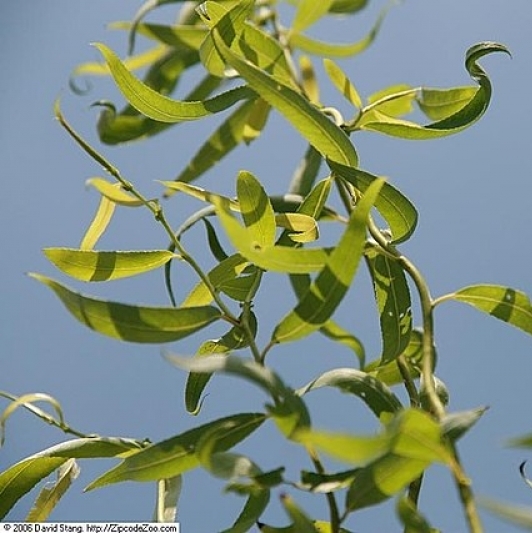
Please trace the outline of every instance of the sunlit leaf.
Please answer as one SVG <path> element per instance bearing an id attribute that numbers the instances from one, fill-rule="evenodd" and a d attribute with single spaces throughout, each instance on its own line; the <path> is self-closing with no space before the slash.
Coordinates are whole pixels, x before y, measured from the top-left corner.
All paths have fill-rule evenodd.
<path id="1" fill-rule="evenodd" d="M 305 93 L 311 102 L 316 105 L 319 105 L 320 100 L 319 96 L 319 86 L 317 80 L 315 71 L 311 60 L 306 55 L 302 55 L 299 59 L 299 64 L 301 75 L 301 83 Z"/>
<path id="2" fill-rule="evenodd" d="M 322 248 L 296 249 L 285 246 L 275 246 L 261 247 L 230 213 L 228 208 L 221 202 L 216 201 L 215 205 L 218 216 L 231 242 L 241 255 L 257 266 L 266 270 L 293 273 L 306 273 L 318 271 L 323 267 L 328 257 L 328 251 Z"/>
<path id="3" fill-rule="evenodd" d="M 257 429 L 265 421 L 265 415 L 258 413 L 243 413 L 225 417 L 192 429 L 173 437 L 147 447 L 140 451 L 127 457 L 118 465 L 105 473 L 90 484 L 85 490 L 92 490 L 110 484 L 128 480 L 141 481 L 156 481 L 160 479 L 174 477 L 199 466 L 200 462 L 196 454 L 196 445 L 203 436 L 217 426 L 223 426 L 226 430 L 223 436 L 217 440 L 214 451 L 224 451 L 231 448 L 243 440 Z"/>
<path id="4" fill-rule="evenodd" d="M 412 329 L 412 314 L 409 288 L 403 268 L 396 260 L 379 253 L 377 251 L 371 250 L 366 253 L 366 258 L 373 282 L 375 297 L 379 312 L 382 341 L 382 348 L 381 363 L 385 364 L 397 358 L 408 346 Z"/>
<path id="5" fill-rule="evenodd" d="M 180 101 L 169 98 L 155 91 L 133 76 L 112 50 L 100 43 L 94 44 L 104 57 L 119 88 L 130 104 L 146 116 L 155 120 L 169 123 L 190 120 L 196 120 L 226 110 L 240 100 L 249 98 L 254 94 L 246 87 L 238 87 L 204 101 Z"/>
<path id="6" fill-rule="evenodd" d="M 408 239 L 413 233 L 416 227 L 418 216 L 417 211 L 408 198 L 404 196 L 401 192 L 388 183 L 384 183 L 376 200 L 374 206 L 386 221 L 392 233 L 392 242 L 399 243 Z M 353 185 L 358 191 L 365 192 L 371 183 L 378 179 L 378 177 L 359 169 L 338 164 L 332 161 L 328 161 L 329 166 L 333 171 Z"/>
<path id="7" fill-rule="evenodd" d="M 334 1 L 335 0 L 323 0 L 319 2 L 312 0 L 300 0 L 291 26 L 291 32 L 298 33 L 304 30 L 322 18 L 329 10 Z"/>
<path id="8" fill-rule="evenodd" d="M 221 317 L 220 311 L 212 306 L 201 306 L 178 309 L 171 307 L 153 307 L 130 305 L 102 300 L 84 296 L 49 278 L 38 274 L 29 274 L 33 277 L 53 290 L 73 316 L 84 325 L 102 334 L 121 340 L 142 343 L 160 343 L 171 342 L 187 336 L 205 327 Z"/>
<path id="9" fill-rule="evenodd" d="M 213 30 L 213 37 L 216 45 L 221 53 L 230 65 L 234 67 L 239 73 L 259 95 L 282 114 L 319 152 L 333 160 L 349 165 L 356 166 L 358 162 L 357 154 L 347 135 L 326 116 L 314 107 L 309 101 L 287 85 L 285 85 L 247 60 L 236 54 L 228 47 L 219 33 L 223 28 L 219 29 L 217 25 Z"/>
<path id="10" fill-rule="evenodd" d="M 240 171 L 237 178 L 237 196 L 239 203 L 241 213 L 250 238 L 255 242 L 257 246 L 262 248 L 274 245 L 276 229 L 275 216 L 270 200 L 260 182 L 250 173 L 246 171 Z"/>
<path id="11" fill-rule="evenodd" d="M 86 184 L 95 188 L 99 193 L 110 201 L 118 205 L 129 207 L 136 207 L 144 205 L 144 203 L 126 191 L 117 183 L 113 183 L 98 177 L 87 179 Z"/>
<path id="12" fill-rule="evenodd" d="M 248 145 L 260 136 L 266 125 L 272 107 L 262 98 L 259 98 L 254 101 L 243 131 L 243 140 Z"/>
<path id="13" fill-rule="evenodd" d="M 188 164 L 174 180 L 188 183 L 196 179 L 212 167 L 228 154 L 244 140 L 245 131 L 248 120 L 255 103 L 256 102 L 252 99 L 243 103 L 226 119 L 222 123 L 211 135 L 199 149 Z M 167 197 L 172 194 L 172 189 L 168 189 L 164 192 Z"/>
<path id="14" fill-rule="evenodd" d="M 301 533 L 318 533 L 314 525 L 314 523 L 307 515 L 295 502 L 288 494 L 281 494 L 281 502 L 286 512 L 293 523 L 295 530 Z"/>
<path id="15" fill-rule="evenodd" d="M 509 287 L 494 285 L 473 285 L 465 288 L 441 298 L 440 301 L 451 299 L 469 304 L 477 309 L 508 323 L 520 329 L 529 334 L 532 334 L 532 307 L 529 297 L 524 293 Z"/>
<path id="16" fill-rule="evenodd" d="M 409 139 L 432 139 L 456 133 L 463 130 L 478 121 L 488 108 L 490 102 L 492 89 L 491 82 L 483 68 L 478 64 L 478 60 L 488 54 L 495 52 L 503 52 L 509 54 L 508 49 L 502 44 L 491 42 L 482 42 L 472 47 L 467 51 L 465 63 L 466 69 L 470 75 L 479 85 L 471 98 L 459 109 L 447 116 L 427 125 L 420 125 L 413 122 L 398 119 L 384 115 L 374 115 L 378 120 L 362 123 L 362 129 L 375 131 L 398 137 Z"/>
<path id="17" fill-rule="evenodd" d="M 340 67 L 330 59 L 327 58 L 323 60 L 324 68 L 330 79 L 339 92 L 352 104 L 357 108 L 361 109 L 363 105 L 362 100 L 356 89 L 350 80 Z"/>
<path id="18" fill-rule="evenodd" d="M 92 250 L 108 227 L 114 213 L 116 207 L 116 203 L 110 200 L 106 196 L 102 196 L 96 213 L 84 236 L 81 241 L 80 246 L 80 250 Z"/>
<path id="19" fill-rule="evenodd" d="M 418 90 L 406 84 L 396 84 L 377 91 L 368 97 L 368 105 L 364 110 L 364 114 L 357 123 L 360 126 L 367 122 L 371 122 L 372 117 L 377 117 L 381 114 L 393 117 L 400 117 L 413 111 Z"/>
<path id="20" fill-rule="evenodd" d="M 337 388 L 343 392 L 356 395 L 372 410 L 377 417 L 380 417 L 382 413 L 395 413 L 401 410 L 403 406 L 399 400 L 392 391 L 378 380 L 364 372 L 355 369 L 347 368 L 338 368 L 326 372 L 296 391 L 298 394 L 302 395 L 319 388 L 324 387 L 333 387 Z"/>
<path id="21" fill-rule="evenodd" d="M 320 329 L 320 333 L 337 343 L 345 346 L 354 352 L 358 359 L 361 367 L 363 367 L 365 363 L 365 350 L 363 344 L 356 336 L 332 320 L 328 320 Z"/>
<path id="22" fill-rule="evenodd" d="M 356 271 L 364 250 L 367 218 L 371 208 L 380 191 L 383 181 L 379 180 L 370 186 L 351 215 L 348 225 L 338 244 L 331 253 L 324 267 L 294 310 L 289 313 L 276 327 L 272 335 L 272 342 L 289 342 L 308 335 L 322 326 L 329 320 L 350 286 Z"/>
<path id="23" fill-rule="evenodd" d="M 32 489 L 38 483 L 72 458 L 112 457 L 139 448 L 139 444 L 132 440 L 113 438 L 86 438 L 68 441 L 52 447 L 22 460 L 0 473 L 0 519 L 4 518 L 17 501 Z"/>
<path id="24" fill-rule="evenodd" d="M 59 467 L 56 481 L 49 485 L 44 486 L 41 490 L 32 508 L 26 517 L 26 522 L 45 522 L 62 497 L 70 487 L 72 483 L 79 475 L 79 467 L 74 459 L 69 459 L 64 464 Z"/>
<path id="25" fill-rule="evenodd" d="M 335 44 L 314 39 L 300 33 L 296 33 L 290 34 L 290 43 L 292 46 L 310 54 L 327 57 L 345 58 L 359 54 L 368 48 L 373 42 L 378 34 L 387 10 L 384 10 L 368 34 L 359 41 L 353 43 L 339 44 Z M 317 2 L 309 0 L 309 3 L 319 5 L 326 2 Z"/>
<path id="26" fill-rule="evenodd" d="M 472 99 L 477 89 L 474 87 L 469 86 L 467 87 L 460 87 L 448 89 L 440 89 L 422 88 L 419 96 L 417 102 L 420 108 L 426 116 L 433 120 L 439 120 L 449 116 L 458 111 Z"/>
<path id="27" fill-rule="evenodd" d="M 166 250 L 146 251 L 94 251 L 63 248 L 44 248 L 44 255 L 60 270 L 66 274 L 78 280 L 90 282 L 108 281 L 137 275 L 160 267 L 173 258 L 174 254 Z"/>
<path id="28" fill-rule="evenodd" d="M 331 6 L 330 11 L 332 13 L 353 13 L 358 11 L 364 8 L 368 4 L 368 0 L 334 0 Z"/>

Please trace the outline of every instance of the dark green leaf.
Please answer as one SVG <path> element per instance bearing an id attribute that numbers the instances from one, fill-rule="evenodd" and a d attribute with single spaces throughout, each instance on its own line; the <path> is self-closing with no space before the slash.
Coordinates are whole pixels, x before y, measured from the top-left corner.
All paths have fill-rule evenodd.
<path id="1" fill-rule="evenodd" d="M 303 395 L 313 390 L 326 386 L 335 387 L 346 393 L 354 394 L 364 401 L 378 418 L 384 413 L 395 413 L 401 410 L 403 406 L 397 397 L 383 384 L 378 380 L 364 372 L 355 369 L 347 368 L 338 368 L 326 372 L 322 374 L 317 378 L 298 390 L 297 394 Z"/>
<path id="2" fill-rule="evenodd" d="M 382 348 L 381 363 L 385 364 L 395 359 L 404 352 L 409 343 L 412 329 L 412 317 L 410 293 L 404 270 L 399 262 L 374 250 L 370 250 L 365 254 L 373 282 L 374 290 L 379 313 L 382 339 Z"/>

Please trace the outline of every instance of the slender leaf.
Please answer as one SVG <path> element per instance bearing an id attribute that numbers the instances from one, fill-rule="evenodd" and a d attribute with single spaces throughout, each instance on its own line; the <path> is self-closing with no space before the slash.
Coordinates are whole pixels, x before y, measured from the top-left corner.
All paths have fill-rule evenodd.
<path id="1" fill-rule="evenodd" d="M 258 428 L 265 421 L 265 415 L 258 413 L 243 413 L 225 417 L 192 429 L 168 439 L 152 445 L 134 454 L 128 456 L 119 464 L 92 482 L 85 490 L 92 490 L 106 485 L 128 480 L 141 481 L 155 481 L 165 478 L 172 478 L 200 465 L 196 452 L 197 444 L 204 435 L 218 426 L 223 426 L 226 430 L 221 438 L 216 441 L 214 451 L 225 451 L 231 448 L 243 440 Z"/>
<path id="2" fill-rule="evenodd" d="M 86 438 L 68 441 L 52 447 L 22 460 L 0 473 L 0 519 L 4 518 L 17 501 L 27 493 L 38 483 L 72 458 L 113 457 L 139 447 L 138 442 L 130 440 L 113 438 Z"/>
<path id="3" fill-rule="evenodd" d="M 228 354 L 234 350 L 243 348 L 249 345 L 249 340 L 242 327 L 235 326 L 219 339 L 206 341 L 199 348 L 195 355 L 196 358 L 216 354 Z M 196 373 L 192 372 L 188 375 L 185 391 L 185 403 L 187 410 L 192 414 L 196 415 L 199 413 L 201 396 L 206 386 L 212 375 L 207 373 Z M 249 326 L 253 334 L 256 334 L 257 328 L 257 321 L 254 313 L 250 313 L 249 318 Z"/>
<path id="4" fill-rule="evenodd" d="M 310 54 L 327 57 L 345 58 L 354 56 L 359 54 L 366 50 L 374 41 L 378 34 L 381 26 L 386 14 L 387 10 L 386 8 L 378 18 L 374 25 L 366 36 L 357 42 L 342 44 L 336 44 L 320 41 L 299 33 L 290 34 L 289 40 L 292 46 Z M 326 2 L 317 2 L 309 0 L 309 3 L 318 5 Z"/>
<path id="5" fill-rule="evenodd" d="M 281 497 L 281 502 L 286 512 L 293 523 L 295 530 L 301 533 L 318 533 L 317 529 L 314 527 L 314 523 L 289 495 L 283 494 Z"/>
<path id="6" fill-rule="evenodd" d="M 242 216 L 247 230 L 251 239 L 260 247 L 274 246 L 276 229 L 275 216 L 274 211 L 268 196 L 261 184 L 251 173 L 244 171 L 240 171 L 237 180 L 237 195 Z"/>
<path id="7" fill-rule="evenodd" d="M 130 305 L 107 301 L 84 296 L 49 278 L 38 274 L 29 274 L 33 277 L 53 290 L 73 316 L 84 325 L 102 334 L 121 340 L 142 343 L 162 343 L 171 342 L 187 336 L 205 327 L 222 316 L 217 308 L 210 306 L 201 306 L 178 309 L 171 307 L 150 307 Z"/>
<path id="8" fill-rule="evenodd" d="M 198 178 L 226 156 L 244 140 L 246 128 L 250 114 L 254 107 L 256 101 L 251 99 L 242 103 L 211 135 L 199 149 L 188 164 L 175 179 L 175 181 L 189 183 Z M 173 189 L 168 188 L 165 192 L 165 196 L 169 196 L 173 193 Z"/>
<path id="9" fill-rule="evenodd" d="M 330 13 L 353 13 L 363 9 L 368 4 L 368 0 L 334 0 L 334 1 L 330 9 Z"/>
<path id="10" fill-rule="evenodd" d="M 410 293 L 404 270 L 396 260 L 372 250 L 366 253 L 366 259 L 369 266 L 379 313 L 382 339 L 382 348 L 381 363 L 385 364 L 395 359 L 404 352 L 409 343 L 412 329 L 412 315 Z"/>
<path id="11" fill-rule="evenodd" d="M 366 223 L 370 210 L 380 191 L 383 181 L 379 180 L 370 186 L 359 204 L 350 217 L 349 223 L 338 244 L 331 253 L 324 267 L 294 310 L 289 313 L 276 327 L 272 335 L 272 342 L 289 342 L 308 335 L 322 326 L 329 320 L 350 286 L 363 253 L 366 233 Z"/>
<path id="12" fill-rule="evenodd" d="M 155 120 L 169 123 L 190 120 L 196 120 L 226 110 L 240 100 L 249 98 L 254 94 L 246 87 L 238 87 L 204 101 L 177 101 L 158 93 L 133 76 L 112 50 L 100 43 L 94 44 L 102 54 L 110 68 L 114 79 L 120 90 L 131 105 L 146 116 Z"/>
<path id="13" fill-rule="evenodd" d="M 441 298 L 441 301 L 451 299 L 469 304 L 479 310 L 491 315 L 520 329 L 529 334 L 532 334 L 532 306 L 528 296 L 524 293 L 508 287 L 493 285 L 474 285 L 462 289 L 456 292 Z"/>
<path id="14" fill-rule="evenodd" d="M 439 120 L 449 116 L 463 108 L 473 97 L 477 89 L 469 86 L 470 87 L 460 87 L 448 89 L 438 89 L 422 88 L 419 96 L 417 102 L 420 108 L 427 117 L 434 120 Z"/>
<path id="15" fill-rule="evenodd" d="M 79 475 L 79 467 L 74 459 L 69 459 L 64 464 L 59 467 L 56 481 L 48 486 L 44 486 L 40 492 L 32 508 L 26 518 L 26 522 L 45 522 L 62 497 L 70 487 L 72 483 Z"/>
<path id="16" fill-rule="evenodd" d="M 44 254 L 60 270 L 70 276 L 81 281 L 94 282 L 106 281 L 133 276 L 158 268 L 176 256 L 167 250 L 121 252 L 119 251 L 95 251 L 61 248 L 44 248 Z"/>
<path id="17" fill-rule="evenodd" d="M 301 134 L 318 151 L 332 160 L 353 166 L 357 165 L 358 159 L 355 149 L 342 129 L 331 122 L 328 117 L 314 107 L 310 102 L 289 86 L 282 83 L 249 61 L 234 53 L 225 43 L 219 32 L 225 28 L 219 28 L 219 24 L 213 30 L 213 37 L 216 45 L 221 54 L 239 73 L 259 95 L 282 114 Z"/>
<path id="18" fill-rule="evenodd" d="M 318 378 L 313 380 L 303 387 L 296 391 L 298 395 L 303 395 L 313 390 L 323 387 L 335 387 L 343 392 L 353 394 L 359 397 L 374 413 L 378 418 L 384 413 L 396 413 L 402 409 L 402 404 L 392 391 L 378 380 L 366 373 L 355 369 L 347 368 L 338 368 L 321 374 Z"/>
<path id="19" fill-rule="evenodd" d="M 465 65 L 469 75 L 480 85 L 467 103 L 448 116 L 427 125 L 422 126 L 413 122 L 397 119 L 383 115 L 375 115 L 378 120 L 362 123 L 362 129 L 375 131 L 398 137 L 415 140 L 436 138 L 456 133 L 463 130 L 478 121 L 488 108 L 490 102 L 492 90 L 491 81 L 482 67 L 478 64 L 478 60 L 489 53 L 500 52 L 509 53 L 508 49 L 502 44 L 491 42 L 483 42 L 469 48 L 466 54 Z"/>
<path id="20" fill-rule="evenodd" d="M 138 207 L 144 205 L 143 201 L 136 198 L 126 191 L 117 183 L 112 183 L 102 178 L 96 177 L 87 180 L 85 184 L 93 187 L 104 197 L 115 204 L 128 207 Z"/>
<path id="21" fill-rule="evenodd" d="M 106 230 L 111 220 L 115 210 L 116 203 L 110 200 L 106 196 L 102 196 L 96 213 L 80 244 L 80 250 L 92 250 L 100 238 Z"/>
<path id="22" fill-rule="evenodd" d="M 329 10 L 334 2 L 334 0 L 325 0 L 318 2 L 311 0 L 300 0 L 291 27 L 291 31 L 294 33 L 298 33 L 306 29 L 323 17 Z"/>
<path id="23" fill-rule="evenodd" d="M 394 187 L 388 183 L 384 183 L 376 200 L 374 206 L 386 221 L 392 233 L 393 243 L 401 243 L 408 239 L 414 232 L 417 224 L 418 216 L 416 209 L 409 199 Z M 378 177 L 359 169 L 337 164 L 336 162 L 328 161 L 331 170 L 353 185 L 356 189 L 362 192 L 366 191 L 370 184 L 374 182 Z"/>
<path id="24" fill-rule="evenodd" d="M 323 60 L 324 67 L 326 72 L 336 88 L 351 104 L 360 109 L 363 107 L 362 100 L 358 92 L 350 80 L 340 67 L 330 59 L 327 58 Z"/>
<path id="25" fill-rule="evenodd" d="M 322 158 L 321 154 L 311 145 L 309 145 L 302 160 L 292 177 L 289 189 L 289 193 L 293 194 L 306 195 L 310 193 L 317 177 L 321 166 Z"/>
<path id="26" fill-rule="evenodd" d="M 487 406 L 465 411 L 446 414 L 441 421 L 442 431 L 444 435 L 452 441 L 458 440 L 474 426 L 483 414 L 488 410 Z"/>

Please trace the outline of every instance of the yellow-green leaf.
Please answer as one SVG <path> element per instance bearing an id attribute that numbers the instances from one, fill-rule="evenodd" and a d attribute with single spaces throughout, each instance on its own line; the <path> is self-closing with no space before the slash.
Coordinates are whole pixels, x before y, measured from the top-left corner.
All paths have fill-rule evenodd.
<path id="1" fill-rule="evenodd" d="M 160 267 L 172 259 L 176 255 L 166 250 L 144 251 L 94 251 L 64 248 L 44 248 L 44 253 L 51 262 L 64 273 L 78 280 L 92 282 L 105 281 L 134 276 Z"/>
<path id="2" fill-rule="evenodd" d="M 120 184 L 116 183 L 112 183 L 102 178 L 96 177 L 87 180 L 86 184 L 95 188 L 99 193 L 110 201 L 121 206 L 132 207 L 136 207 L 144 205 L 144 202 L 143 202 L 121 188 Z"/>
<path id="3" fill-rule="evenodd" d="M 34 278 L 49 287 L 60 299 L 71 314 L 80 322 L 86 326 L 100 333 L 116 339 L 132 342 L 145 343 L 162 343 L 171 342 L 187 336 L 205 327 L 222 316 L 220 311 L 212 306 L 203 306 L 184 308 L 136 306 L 102 300 L 82 295 L 51 279 L 38 274 L 29 274 Z"/>
<path id="4" fill-rule="evenodd" d="M 289 342 L 306 336 L 320 328 L 329 320 L 346 293 L 353 279 L 364 250 L 367 220 L 370 210 L 378 195 L 384 181 L 379 179 L 369 187 L 358 205 L 351 215 L 348 225 L 338 244 L 333 250 L 324 267 L 294 310 L 289 313 L 276 327 L 272 335 L 272 342 Z"/>
<path id="5" fill-rule="evenodd" d="M 106 46 L 100 43 L 94 44 L 104 57 L 119 88 L 130 104 L 146 116 L 155 120 L 169 123 L 190 120 L 196 120 L 226 110 L 240 100 L 250 98 L 254 94 L 246 87 L 238 87 L 204 101 L 180 101 L 169 98 L 153 90 L 131 74 L 114 52 Z"/>

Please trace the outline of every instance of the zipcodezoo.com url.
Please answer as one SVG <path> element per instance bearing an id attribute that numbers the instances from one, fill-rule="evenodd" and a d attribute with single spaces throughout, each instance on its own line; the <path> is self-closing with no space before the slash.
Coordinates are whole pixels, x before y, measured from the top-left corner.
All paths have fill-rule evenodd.
<path id="1" fill-rule="evenodd" d="M 54 522 L 14 523 L 0 523 L 0 533 L 180 533 L 180 527 L 179 523 L 171 524 L 143 523 L 116 523 L 106 522 L 94 523 Z"/>

